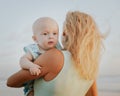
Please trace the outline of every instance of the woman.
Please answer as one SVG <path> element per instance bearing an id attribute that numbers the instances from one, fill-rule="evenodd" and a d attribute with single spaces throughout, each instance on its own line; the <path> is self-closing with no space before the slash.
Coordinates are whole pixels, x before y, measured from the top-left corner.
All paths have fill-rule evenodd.
<path id="1" fill-rule="evenodd" d="M 96 79 L 98 71 L 100 53 L 102 46 L 102 37 L 93 19 L 90 15 L 77 11 L 73 11 L 75 12 L 69 12 L 67 13 L 65 23 L 64 21 L 63 34 L 62 43 L 64 47 L 64 51 L 60 51 L 56 49 L 52 49 L 41 55 L 34 63 L 38 64 L 42 67 L 41 69 L 42 73 L 38 76 L 31 76 L 29 72 L 26 70 L 22 70 L 11 76 L 8 80 L 7 85 L 13 87 L 18 87 L 22 86 L 23 83 L 30 80 L 35 79 L 34 88 L 34 96 L 85 96 L 85 95 L 91 86 L 91 89 L 95 89 L 95 84 L 94 82 Z M 95 90 L 92 91 L 93 96 L 97 96 L 97 94 Z M 41 78 L 39 79 L 36 78 Z M 48 81 L 50 82 L 45 82 Z"/>

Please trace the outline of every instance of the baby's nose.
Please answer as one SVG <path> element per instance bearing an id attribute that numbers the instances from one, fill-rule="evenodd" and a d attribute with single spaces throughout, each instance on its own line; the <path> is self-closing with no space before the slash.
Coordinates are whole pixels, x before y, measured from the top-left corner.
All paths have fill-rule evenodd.
<path id="1" fill-rule="evenodd" d="M 49 38 L 53 38 L 54 37 L 53 34 L 49 34 Z"/>

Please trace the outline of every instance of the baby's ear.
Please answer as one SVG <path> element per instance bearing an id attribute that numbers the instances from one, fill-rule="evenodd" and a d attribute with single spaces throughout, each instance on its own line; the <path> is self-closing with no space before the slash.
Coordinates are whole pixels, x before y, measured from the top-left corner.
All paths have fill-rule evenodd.
<path id="1" fill-rule="evenodd" d="M 36 43 L 36 37 L 34 36 L 32 36 L 32 38 Z"/>

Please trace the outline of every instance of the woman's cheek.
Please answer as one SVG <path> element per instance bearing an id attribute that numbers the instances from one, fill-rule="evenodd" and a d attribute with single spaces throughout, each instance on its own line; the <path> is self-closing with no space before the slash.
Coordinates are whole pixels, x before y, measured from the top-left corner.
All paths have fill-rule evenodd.
<path id="1" fill-rule="evenodd" d="M 65 36 L 62 36 L 62 44 L 65 49 L 66 46 L 66 40 Z"/>

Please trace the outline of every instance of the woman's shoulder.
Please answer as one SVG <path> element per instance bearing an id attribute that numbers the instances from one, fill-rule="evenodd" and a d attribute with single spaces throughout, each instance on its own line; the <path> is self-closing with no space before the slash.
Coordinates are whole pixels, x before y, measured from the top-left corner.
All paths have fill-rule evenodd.
<path id="1" fill-rule="evenodd" d="M 47 54 L 52 55 L 50 54 L 58 56 L 62 56 L 62 51 L 55 48 L 53 48 L 49 50 L 44 53 Z"/>
<path id="2" fill-rule="evenodd" d="M 58 65 L 60 63 L 58 62 L 63 63 L 64 59 L 64 55 L 62 51 L 55 48 L 54 48 L 52 49 L 51 49 L 45 52 L 44 56 L 46 57 L 49 62 L 50 59 L 50 62 L 56 65 Z M 50 63 L 50 65 L 51 65 L 51 64 Z"/>
<path id="3" fill-rule="evenodd" d="M 64 62 L 64 58 L 63 53 L 59 50 L 55 48 L 51 49 L 47 51 L 39 57 L 38 56 L 38 60 L 37 64 L 40 63 L 40 66 L 44 68 L 42 69 L 44 73 L 45 71 L 43 70 L 47 70 L 46 74 L 47 72 L 47 74 L 44 75 L 44 79 L 47 81 L 54 79 L 59 73 L 61 70 L 63 66 Z"/>

